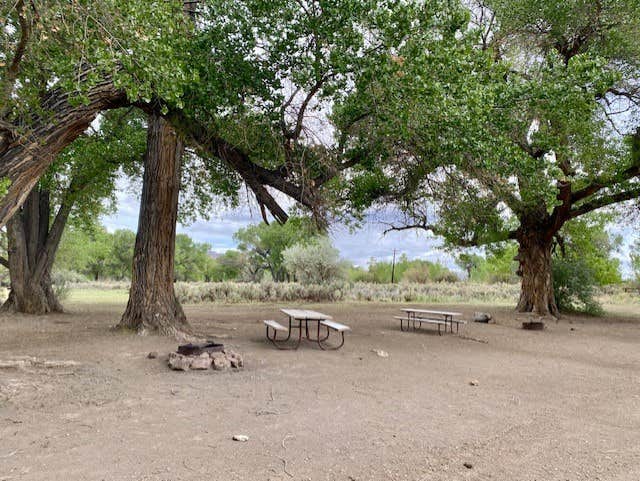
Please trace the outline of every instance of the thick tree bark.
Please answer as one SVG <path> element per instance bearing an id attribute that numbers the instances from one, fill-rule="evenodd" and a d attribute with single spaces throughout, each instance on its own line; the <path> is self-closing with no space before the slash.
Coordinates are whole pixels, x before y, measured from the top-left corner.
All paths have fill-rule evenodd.
<path id="1" fill-rule="evenodd" d="M 517 234 L 519 249 L 517 259 L 519 263 L 518 275 L 522 277 L 520 298 L 516 310 L 524 313 L 529 312 L 543 316 L 552 316 L 557 317 L 559 313 L 555 299 L 552 275 L 552 249 L 554 232 L 550 232 L 546 226 L 531 222 L 522 224 Z"/>
<path id="2" fill-rule="evenodd" d="M 50 274 L 53 263 L 64 225 L 68 217 L 69 207 L 63 204 L 50 228 L 50 196 L 47 190 L 34 189 L 29 195 L 24 205 L 7 224 L 8 248 L 8 261 L 11 289 L 9 296 L 2 309 L 39 315 L 51 312 L 62 312 L 63 309 L 53 289 Z"/>
<path id="3" fill-rule="evenodd" d="M 173 284 L 174 274 L 175 240 L 179 189 L 180 185 L 180 166 L 184 147 L 183 143 L 169 123 L 160 116 L 151 114 L 149 118 L 147 144 L 138 229 L 136 239 L 133 264 L 132 281 L 128 305 L 118 327 L 137 331 L 139 333 L 155 333 L 179 337 L 191 331 L 183 311 L 176 298 Z"/>
<path id="4" fill-rule="evenodd" d="M 123 91 L 115 88 L 111 80 L 107 78 L 87 92 L 88 103 L 76 105 L 69 101 L 72 95 L 58 90 L 49 93 L 43 102 L 42 109 L 47 113 L 40 117 L 20 120 L 20 126 L 15 126 L 0 119 L 0 179 L 9 179 L 11 183 L 7 193 L 0 205 L 0 226 L 4 225 L 16 213 L 47 168 L 60 152 L 84 132 L 101 111 L 125 106 L 128 102 Z M 79 77 L 79 81 L 83 81 L 88 71 Z"/>

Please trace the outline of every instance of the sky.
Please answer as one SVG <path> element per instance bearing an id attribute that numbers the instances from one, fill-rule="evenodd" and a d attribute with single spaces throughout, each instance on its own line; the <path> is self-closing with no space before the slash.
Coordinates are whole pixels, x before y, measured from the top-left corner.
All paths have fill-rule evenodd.
<path id="1" fill-rule="evenodd" d="M 421 259 L 439 262 L 455 271 L 460 272 L 451 254 L 442 249 L 442 242 L 424 231 L 400 231 L 383 234 L 387 227 L 380 219 L 380 214 L 369 216 L 360 229 L 352 230 L 344 225 L 333 225 L 330 230 L 330 237 L 343 258 L 351 261 L 354 265 L 365 266 L 373 259 L 380 261 L 391 261 L 395 248 L 397 257 L 405 253 L 409 259 Z M 239 229 L 262 221 L 258 209 L 245 202 L 241 207 L 234 209 L 223 208 L 212 214 L 209 220 L 199 220 L 189 225 L 178 225 L 178 232 L 187 234 L 196 241 L 209 244 L 214 252 L 222 253 L 237 246 L 233 234 Z M 117 191 L 117 211 L 113 214 L 103 217 L 103 224 L 111 232 L 117 229 L 125 229 L 136 230 L 139 210 L 139 200 L 135 194 L 136 188 L 122 182 Z M 623 239 L 622 247 L 613 255 L 620 259 L 623 275 L 628 278 L 631 274 L 629 255 L 629 247 L 638 236 L 638 226 L 640 219 L 622 217 L 616 225 L 612 225 L 610 229 L 611 233 L 621 235 Z"/>
<path id="2" fill-rule="evenodd" d="M 356 265 L 364 266 L 373 258 L 379 261 L 392 259 L 395 248 L 398 256 L 405 254 L 411 259 L 423 259 L 433 261 L 439 261 L 450 268 L 457 269 L 452 256 L 439 248 L 442 243 L 426 233 L 414 231 L 390 232 L 384 236 L 385 225 L 371 216 L 360 229 L 353 231 L 344 225 L 333 225 L 330 229 L 330 237 L 343 258 L 350 260 Z M 238 246 L 232 235 L 239 229 L 262 221 L 259 210 L 246 203 L 235 210 L 223 208 L 212 214 L 210 220 L 199 220 L 189 225 L 178 225 L 178 232 L 187 234 L 196 241 L 210 244 L 211 250 L 220 253 Z M 136 230 L 139 210 L 139 198 L 124 185 L 120 185 L 117 194 L 117 211 L 113 214 L 103 217 L 103 224 L 111 232 L 117 229 L 125 229 Z"/>

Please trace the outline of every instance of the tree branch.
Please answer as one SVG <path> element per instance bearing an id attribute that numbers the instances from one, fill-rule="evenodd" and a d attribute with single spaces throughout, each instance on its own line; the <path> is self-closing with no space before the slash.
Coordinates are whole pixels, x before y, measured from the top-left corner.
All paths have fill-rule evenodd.
<path id="1" fill-rule="evenodd" d="M 424 220 L 413 224 L 406 224 L 399 226 L 391 224 L 386 224 L 390 226 L 383 231 L 383 235 L 393 231 L 401 231 L 417 229 L 431 232 L 435 235 L 443 235 L 443 231 L 436 224 L 429 224 Z M 508 231 L 497 233 L 496 239 L 492 239 L 491 241 L 482 241 L 478 239 L 475 232 L 472 239 L 466 240 L 460 239 L 456 241 L 456 245 L 460 247 L 478 247 L 501 240 L 510 240 L 516 238 L 516 231 Z"/>
<path id="2" fill-rule="evenodd" d="M 18 19 L 20 27 L 20 36 L 13 59 L 7 69 L 7 72 L 4 80 L 5 84 L 3 90 L 3 98 L 10 98 L 14 83 L 20 71 L 20 65 L 25 52 L 31 31 L 30 26 L 24 12 L 25 10 L 25 4 L 24 0 L 18 0 L 15 7 L 18 14 Z M 0 110 L 0 117 L 3 117 L 9 109 L 9 103 Z"/>
<path id="3" fill-rule="evenodd" d="M 286 222 L 288 216 L 264 186 L 271 186 L 314 211 L 317 206 L 317 198 L 313 193 L 312 186 L 297 185 L 287 180 L 281 171 L 265 168 L 252 161 L 248 154 L 219 136 L 213 134 L 197 121 L 186 117 L 183 111 L 173 110 L 166 115 L 168 121 L 185 136 L 187 142 L 195 146 L 205 157 L 212 156 L 224 161 L 240 175 L 245 183 L 252 189 L 258 201 L 264 204 L 279 222 Z"/>
<path id="4" fill-rule="evenodd" d="M 578 207 L 572 209 L 570 213 L 570 218 L 575 218 L 590 212 L 613 204 L 630 200 L 640 198 L 640 187 L 636 188 L 614 194 L 607 195 L 583 204 Z"/>
<path id="5" fill-rule="evenodd" d="M 39 278 L 46 270 L 51 270 L 59 244 L 67 221 L 73 205 L 73 200 L 62 204 L 59 208 L 44 245 L 38 254 L 35 268 L 33 274 L 35 278 Z"/>
<path id="6" fill-rule="evenodd" d="M 608 181 L 603 177 L 599 177 L 595 179 L 587 186 L 573 193 L 571 197 L 571 203 L 574 204 L 596 193 L 602 189 L 613 185 L 618 182 L 632 179 L 640 176 L 640 162 L 639 164 L 631 166 L 616 177 L 615 181 Z"/>
<path id="7" fill-rule="evenodd" d="M 307 94 L 298 111 L 294 128 L 290 130 L 283 132 L 286 139 L 293 140 L 298 139 L 302 131 L 305 113 L 308 106 L 311 101 L 320 90 L 326 81 L 331 78 L 332 74 L 325 74 L 318 79 Z"/>
<path id="8" fill-rule="evenodd" d="M 555 207 L 551 215 L 551 219 L 553 226 L 553 232 L 557 232 L 570 217 L 570 213 L 572 205 L 571 200 L 571 182 L 559 181 L 558 186 L 559 191 L 557 196 L 557 200 L 562 201 L 560 205 Z"/>

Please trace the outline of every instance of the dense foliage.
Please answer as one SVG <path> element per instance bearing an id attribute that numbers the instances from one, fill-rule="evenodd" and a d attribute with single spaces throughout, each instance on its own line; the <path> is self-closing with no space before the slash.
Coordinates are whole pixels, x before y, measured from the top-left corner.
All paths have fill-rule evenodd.
<path id="1" fill-rule="evenodd" d="M 383 261 L 372 259 L 366 269 L 362 267 L 351 267 L 348 272 L 348 277 L 351 282 L 366 282 L 382 284 L 391 283 L 393 271 L 393 282 L 415 283 L 446 282 L 455 282 L 459 280 L 456 274 L 441 264 L 419 259 L 414 260 L 410 260 L 404 253 L 395 262 Z"/>
<path id="2" fill-rule="evenodd" d="M 294 280 L 303 284 L 326 284 L 338 281 L 343 279 L 344 273 L 340 259 L 340 253 L 332 244 L 328 237 L 318 237 L 308 242 L 295 244 L 284 250 L 282 254 L 284 267 Z"/>
<path id="3" fill-rule="evenodd" d="M 570 260 L 560 259 L 553 263 L 553 275 L 555 299 L 561 312 L 584 312 L 588 314 L 595 315 L 602 314 L 602 308 L 595 298 L 596 281 L 593 270 L 583 260 L 579 259 Z"/>
<path id="4" fill-rule="evenodd" d="M 564 260 L 566 262 L 574 262 L 582 264 L 592 272 L 594 284 L 601 286 L 620 283 L 622 280 L 620 260 L 612 255 L 621 247 L 622 239 L 621 235 L 613 235 L 608 232 L 609 227 L 615 224 L 617 217 L 611 215 L 595 214 L 576 219 L 564 225 L 559 237 L 560 241 L 555 250 L 555 258 Z"/>
<path id="5" fill-rule="evenodd" d="M 15 2 L 3 2 L 0 8 L 0 93 L 2 97 L 0 118 L 9 122 L 21 118 L 25 120 L 42 110 L 43 92 L 59 89 L 75 93 L 75 102 L 80 103 L 87 101 L 85 96 L 89 89 L 106 78 L 111 78 L 116 86 L 125 89 L 130 99 L 147 101 L 157 96 L 171 102 L 179 103 L 186 85 L 193 80 L 193 73 L 186 68 L 189 55 L 187 47 L 191 27 L 182 14 L 183 2 L 176 0 L 161 2 L 150 8 L 148 2 L 141 0 L 108 0 L 97 2 L 68 2 L 52 1 L 30 2 L 19 0 Z"/>
<path id="6" fill-rule="evenodd" d="M 324 226 L 329 206 L 358 218 L 369 206 L 396 204 L 405 217 L 399 228 L 422 228 L 440 234 L 450 246 L 501 245 L 482 258 L 467 253 L 457 259 L 472 280 L 508 281 L 514 271 L 523 277 L 520 309 L 556 313 L 548 292 L 552 259 L 566 267 L 563 272 L 590 272 L 597 284 L 620 282 L 619 269 L 609 253 L 616 243 L 593 218 L 580 220 L 585 214 L 640 196 L 640 128 L 637 122 L 640 10 L 637 0 L 584 1 L 525 0 L 377 2 L 366 0 L 225 0 L 194 2 L 166 1 L 151 8 L 143 1 L 66 2 L 16 0 L 0 7 L 0 182 L 6 198 L 0 209 L 4 223 L 35 184 L 53 193 L 54 206 L 74 201 L 73 228 L 64 243 L 83 247 L 76 253 L 63 246 L 60 264 L 93 278 L 125 278 L 130 266 L 131 233 L 110 233 L 90 225 L 113 197 L 118 173 L 124 168 L 134 174 L 144 145 L 144 121 L 132 111 L 106 113 L 99 128 L 68 147 L 45 173 L 67 139 L 77 137 L 101 109 L 135 105 L 155 114 L 162 113 L 189 145 L 182 169 L 181 217 L 184 221 L 209 214 L 216 203 L 236 204 L 243 184 L 250 189 L 266 222 L 269 213 L 281 224 L 289 218 L 273 190 L 287 194 Z M 313 223 L 293 217 L 283 228 L 275 223 L 249 227 L 235 234 L 241 249 L 213 262 L 203 246 L 185 236 L 177 238 L 176 278 L 186 280 L 231 278 L 287 280 L 291 275 L 309 280 L 313 256 L 338 264 L 328 245 L 311 240 L 317 233 Z M 455 279 L 440 264 L 400 259 L 393 277 L 410 283 Z M 92 88 L 106 84 L 108 101 L 61 133 L 46 129 L 94 101 Z M 382 262 L 354 274 L 377 280 L 391 278 L 391 267 Z M 14 147 L 52 149 L 45 152 L 15 154 Z M 287 270 L 284 252 L 291 253 Z"/>
<path id="7" fill-rule="evenodd" d="M 244 274 L 245 280 L 257 281 L 262 279 L 267 272 L 274 281 L 284 281 L 288 274 L 285 268 L 283 254 L 286 249 L 296 244 L 307 242 L 317 235 L 317 229 L 308 218 L 296 217 L 290 219 L 286 224 L 282 225 L 276 223 L 251 225 L 238 231 L 233 235 L 239 244 L 239 250 L 247 254 L 247 261 Z"/>
<path id="8" fill-rule="evenodd" d="M 357 90 L 336 109 L 335 123 L 349 140 L 348 145 L 366 160 L 360 163 L 344 188 L 352 213 L 377 203 L 395 203 L 406 217 L 393 228 L 417 228 L 433 231 L 455 246 L 480 246 L 510 239 L 519 241 L 518 272 L 523 279 L 519 310 L 557 314 L 550 286 L 552 244 L 565 223 L 593 211 L 640 196 L 638 96 L 640 5 L 635 1 L 585 2 L 502 0 L 476 3 L 470 12 L 462 10 L 446 35 L 420 25 L 388 59 L 356 77 Z"/>

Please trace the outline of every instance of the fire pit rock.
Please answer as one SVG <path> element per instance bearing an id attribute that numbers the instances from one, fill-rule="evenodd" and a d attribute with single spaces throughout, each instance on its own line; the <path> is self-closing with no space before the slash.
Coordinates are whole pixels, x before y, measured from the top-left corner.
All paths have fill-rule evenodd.
<path id="1" fill-rule="evenodd" d="M 191 364 L 194 359 L 177 353 L 173 352 L 169 354 L 168 364 L 170 368 L 174 370 L 178 370 L 185 371 L 189 370 Z"/>
<path id="2" fill-rule="evenodd" d="M 231 368 L 231 363 L 229 359 L 225 356 L 217 356 L 213 358 L 212 366 L 214 370 L 226 370 L 230 368 Z"/>
<path id="3" fill-rule="evenodd" d="M 190 369 L 197 370 L 205 370 L 210 368 L 212 364 L 212 361 L 208 353 L 203 353 L 191 360 Z"/>
<path id="4" fill-rule="evenodd" d="M 243 360 L 241 355 L 230 349 L 226 348 L 221 344 L 210 344 L 198 345 L 190 344 L 179 347 L 177 352 L 169 353 L 168 364 L 171 369 L 185 371 L 190 370 L 206 370 L 210 369 L 217 370 L 239 369 L 243 367 Z"/>

